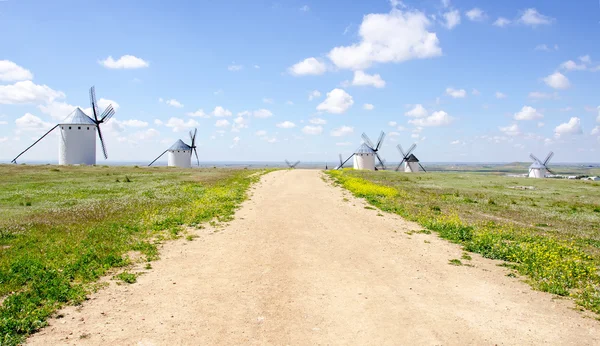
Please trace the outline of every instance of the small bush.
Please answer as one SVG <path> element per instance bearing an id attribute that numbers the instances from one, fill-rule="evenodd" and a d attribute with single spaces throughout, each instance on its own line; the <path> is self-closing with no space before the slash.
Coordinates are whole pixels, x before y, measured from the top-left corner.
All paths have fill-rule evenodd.
<path id="1" fill-rule="evenodd" d="M 136 282 L 138 274 L 131 273 L 127 272 L 123 272 L 115 276 L 115 278 L 127 283 L 131 284 Z"/>

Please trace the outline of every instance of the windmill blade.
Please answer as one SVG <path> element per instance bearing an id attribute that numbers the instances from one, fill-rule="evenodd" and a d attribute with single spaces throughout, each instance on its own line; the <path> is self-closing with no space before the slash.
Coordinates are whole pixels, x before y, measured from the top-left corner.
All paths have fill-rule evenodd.
<path id="1" fill-rule="evenodd" d="M 537 157 L 532 154 L 530 154 L 530 158 L 536 162 L 542 163 L 541 162 Z"/>
<path id="2" fill-rule="evenodd" d="M 555 172 L 550 169 L 546 166 L 544 166 L 547 171 L 554 175 L 555 175 Z"/>
<path id="3" fill-rule="evenodd" d="M 197 159 L 197 163 L 198 167 L 200 166 L 199 161 L 199 159 L 196 148 L 194 146 L 193 150 Z"/>
<path id="4" fill-rule="evenodd" d="M 382 131 L 380 134 L 380 135 L 378 139 L 377 144 L 375 148 L 376 152 L 379 149 L 382 144 L 385 137 L 385 132 Z"/>
<path id="5" fill-rule="evenodd" d="M 374 148 L 373 144 L 369 138 L 366 134 L 367 133 L 363 133 L 361 136 L 363 140 L 365 143 L 366 144 L 372 149 Z"/>
<path id="6" fill-rule="evenodd" d="M 10 162 L 15 164 L 17 163 L 16 160 L 27 151 L 40 141 L 47 135 L 60 125 L 57 124 L 31 145 L 28 147 Z"/>
<path id="7" fill-rule="evenodd" d="M 409 148 L 405 156 L 408 157 L 415 149 L 417 145 L 418 144 L 414 143 Z"/>
<path id="8" fill-rule="evenodd" d="M 90 104 L 92 109 L 93 115 L 95 120 L 98 121 L 98 113 L 96 97 L 95 92 L 95 88 L 93 85 L 90 89 Z"/>
<path id="9" fill-rule="evenodd" d="M 339 156 L 340 164 L 340 166 L 344 165 L 342 164 L 343 162 L 342 155 L 340 152 Z"/>
<path id="10" fill-rule="evenodd" d="M 343 162 L 342 163 L 339 167 L 336 168 L 338 169 L 343 168 L 343 165 L 348 161 L 355 155 L 353 154 L 352 154 Z"/>
<path id="11" fill-rule="evenodd" d="M 105 144 L 101 133 L 100 127 L 98 124 L 97 128 L 98 134 L 102 148 L 105 159 L 107 159 L 107 152 Z"/>
<path id="12" fill-rule="evenodd" d="M 406 157 L 407 156 L 404 152 L 402 147 L 399 143 L 397 146 L 397 148 L 403 157 Z"/>
<path id="13" fill-rule="evenodd" d="M 197 128 L 195 128 L 192 136 L 192 131 L 190 131 L 191 141 L 193 149 L 194 148 L 196 147 L 195 143 L 195 139 L 197 134 Z"/>
<path id="14" fill-rule="evenodd" d="M 418 163 L 421 168 L 424 172 L 427 172 L 424 168 L 420 163 Z"/>
<path id="15" fill-rule="evenodd" d="M 291 168 L 291 163 L 286 159 L 285 161 L 289 168 Z"/>
<path id="16" fill-rule="evenodd" d="M 379 162 L 384 170 L 385 170 L 385 166 L 384 163 L 376 151 L 375 154 Z"/>
<path id="17" fill-rule="evenodd" d="M 301 162 L 299 161 L 298 161 L 294 163 L 292 167 L 292 168 L 296 168 L 296 166 Z"/>
<path id="18" fill-rule="evenodd" d="M 100 122 L 105 122 L 109 120 L 110 120 L 115 113 L 115 111 L 112 105 L 109 105 L 104 111 L 101 116 L 100 118 Z"/>
<path id="19" fill-rule="evenodd" d="M 155 162 L 167 152 L 169 150 L 166 150 L 162 153 L 147 166 L 150 166 Z"/>
<path id="20" fill-rule="evenodd" d="M 403 163 L 405 162 L 406 158 L 407 157 L 404 157 L 399 164 L 395 170 L 395 171 L 399 171 Z"/>
<path id="21" fill-rule="evenodd" d="M 551 151 L 546 158 L 543 163 L 545 167 L 547 165 L 554 155 L 555 154 Z"/>

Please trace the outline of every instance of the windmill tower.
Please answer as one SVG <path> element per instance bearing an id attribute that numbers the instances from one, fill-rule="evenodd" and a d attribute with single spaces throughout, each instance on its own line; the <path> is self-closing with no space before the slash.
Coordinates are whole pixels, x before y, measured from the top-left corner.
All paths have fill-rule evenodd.
<path id="1" fill-rule="evenodd" d="M 544 178 L 547 172 L 554 174 L 547 166 L 551 159 L 555 154 L 551 151 L 543 162 L 536 157 L 532 154 L 530 154 L 530 158 L 534 161 L 529 168 L 529 172 L 528 177 L 533 178 Z"/>
<path id="2" fill-rule="evenodd" d="M 300 162 L 301 161 L 297 161 L 294 163 L 293 164 L 291 163 L 286 159 L 285 161 L 289 168 L 291 169 L 295 169 L 296 167 Z"/>
<path id="3" fill-rule="evenodd" d="M 400 144 L 397 145 L 397 149 L 401 154 L 403 158 L 397 167 L 396 172 L 400 170 L 403 163 L 404 163 L 404 172 L 410 173 L 415 172 L 419 172 L 419 166 L 425 173 L 426 171 L 420 163 L 417 157 L 412 153 L 416 147 L 416 142 L 408 150 L 405 154 Z"/>
<path id="4" fill-rule="evenodd" d="M 92 165 L 96 164 L 96 133 L 98 134 L 105 159 L 107 159 L 107 152 L 100 128 L 100 124 L 108 121 L 115 113 L 114 108 L 110 104 L 100 116 L 99 113 L 95 93 L 95 89 L 92 85 L 90 89 L 90 102 L 93 115 L 93 119 L 87 115 L 78 107 L 72 112 L 62 121 L 47 132 L 41 137 L 11 161 L 15 164 L 17 159 L 51 132 L 58 127 L 60 127 L 59 149 L 59 165 L 68 165 L 79 164 Z"/>
<path id="5" fill-rule="evenodd" d="M 385 169 L 385 163 L 378 154 L 378 151 L 382 143 L 385 136 L 385 132 L 381 132 L 376 146 L 374 146 L 368 136 L 363 132 L 362 136 L 364 143 L 356 149 L 354 153 L 344 161 L 342 161 L 342 157 L 340 153 L 340 165 L 335 168 L 337 169 L 343 168 L 346 162 L 352 158 L 354 158 L 353 167 L 359 170 L 372 170 Z M 379 161 L 377 165 L 375 163 L 375 158 Z"/>
<path id="6" fill-rule="evenodd" d="M 187 145 L 180 139 L 175 142 L 172 146 L 159 155 L 156 159 L 151 162 L 148 166 L 150 166 L 166 153 L 168 152 L 168 167 L 190 168 L 191 166 L 192 153 L 193 151 L 197 159 L 197 163 L 199 167 L 199 160 L 196 147 L 196 141 L 197 129 L 194 129 L 194 131 L 190 131 L 189 133 L 191 141 L 191 145 Z"/>

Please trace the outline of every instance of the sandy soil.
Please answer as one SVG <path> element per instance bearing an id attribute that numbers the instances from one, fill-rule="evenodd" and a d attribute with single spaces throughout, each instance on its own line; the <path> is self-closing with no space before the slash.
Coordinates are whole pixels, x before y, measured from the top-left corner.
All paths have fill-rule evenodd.
<path id="1" fill-rule="evenodd" d="M 96 293 L 80 307 L 67 307 L 60 312 L 64 317 L 51 320 L 48 326 L 27 341 L 32 345 L 68 344 L 125 345 L 292 344 L 296 345 L 337 344 L 371 345 L 426 344 L 437 345 L 468 344 L 480 345 L 503 344 L 562 344 L 585 345 L 600 344 L 600 323 L 573 310 L 573 302 L 557 299 L 549 294 L 533 291 L 519 279 L 507 277 L 508 270 L 497 266 L 498 262 L 474 256 L 470 266 L 455 266 L 447 264 L 450 259 L 461 257 L 462 252 L 458 246 L 439 239 L 435 235 L 407 234 L 419 227 L 396 216 L 365 209 L 365 203 L 352 197 L 346 192 L 323 181 L 318 170 L 273 171 L 252 189 L 252 196 L 236 214 L 236 219 L 217 232 L 207 229 L 197 231 L 199 237 L 193 241 L 180 240 L 167 243 L 161 251 L 161 259 L 133 285 L 112 285 Z"/>

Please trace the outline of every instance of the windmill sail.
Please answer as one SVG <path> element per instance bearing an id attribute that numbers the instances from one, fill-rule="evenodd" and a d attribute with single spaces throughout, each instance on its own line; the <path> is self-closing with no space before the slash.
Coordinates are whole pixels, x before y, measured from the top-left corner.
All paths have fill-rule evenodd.
<path id="1" fill-rule="evenodd" d="M 56 125 L 53 127 L 47 132 L 32 144 L 23 151 L 12 160 L 11 163 L 17 164 L 16 160 L 22 155 L 39 142 L 51 132 L 59 126 L 60 125 Z"/>

